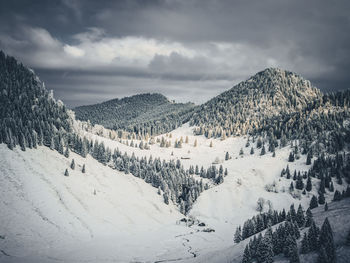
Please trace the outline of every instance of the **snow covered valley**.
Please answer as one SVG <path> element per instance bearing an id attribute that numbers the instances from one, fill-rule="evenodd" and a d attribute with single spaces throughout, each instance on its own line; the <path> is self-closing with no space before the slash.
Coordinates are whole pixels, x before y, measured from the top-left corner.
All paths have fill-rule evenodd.
<path id="1" fill-rule="evenodd" d="M 202 192 L 194 204 L 187 217 L 194 220 L 193 226 L 180 220 L 185 217 L 173 203 L 166 205 L 156 189 L 141 179 L 115 170 L 98 162 L 89 155 L 85 158 L 71 152 L 69 159 L 47 147 L 40 146 L 36 149 L 29 149 L 22 151 L 17 147 L 12 151 L 4 144 L 0 144 L 1 193 L 0 262 L 195 262 L 230 262 L 235 258 L 240 258 L 244 248 L 242 243 L 235 245 L 233 239 L 235 228 L 257 213 L 256 204 L 259 197 L 271 201 L 274 209 L 288 208 L 293 203 L 308 207 L 313 191 L 294 199 L 288 191 L 290 180 L 280 177 L 281 170 L 288 164 L 291 171 L 298 170 L 303 171 L 308 169 L 304 156 L 292 163 L 288 163 L 289 147 L 276 150 L 276 157 L 272 157 L 270 152 L 261 157 L 259 152 L 251 155 L 245 145 L 247 138 L 229 138 L 224 141 L 192 135 L 190 126 L 185 125 L 172 132 L 172 139 L 188 136 L 189 140 L 182 148 L 162 148 L 157 144 L 151 145 L 149 150 L 142 150 L 85 132 L 86 137 L 102 141 L 112 149 L 116 148 L 131 155 L 159 157 L 166 160 L 179 159 L 187 169 L 190 165 L 209 165 L 217 159 L 229 171 L 223 183 Z M 274 183 L 278 193 L 266 191 L 266 185 Z M 70 169 L 71 159 L 75 159 L 75 170 Z M 225 161 L 225 152 L 229 152 L 231 158 Z M 326 200 L 331 200 L 334 194 L 326 194 Z M 334 185 L 338 189 L 345 189 L 345 185 Z M 64 176 L 64 171 L 68 168 L 70 176 Z M 240 147 L 246 152 L 239 156 Z M 82 173 L 82 167 L 85 163 L 86 173 Z M 216 232 L 203 232 L 211 228 Z M 197 147 L 192 146 L 197 139 Z M 190 159 L 180 159 L 185 155 Z M 235 257 L 232 251 L 237 251 Z M 318 184 L 316 178 L 313 183 Z M 206 226 L 199 226 L 201 222 Z M 211 140 L 213 145 L 209 147 Z"/>

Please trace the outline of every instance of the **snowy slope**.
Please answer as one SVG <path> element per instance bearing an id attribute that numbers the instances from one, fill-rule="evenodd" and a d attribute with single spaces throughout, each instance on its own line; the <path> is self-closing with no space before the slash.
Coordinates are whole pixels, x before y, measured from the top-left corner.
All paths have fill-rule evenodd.
<path id="1" fill-rule="evenodd" d="M 325 212 L 323 206 L 321 206 L 312 210 L 313 215 L 316 225 L 321 228 L 322 224 L 327 216 L 329 220 L 333 233 L 336 249 L 337 259 L 337 263 L 347 263 L 350 256 L 350 247 L 345 245 L 347 233 L 350 229 L 350 197 L 338 202 L 333 202 L 329 204 L 329 210 Z M 249 238 L 237 244 L 226 246 L 211 252 L 201 254 L 197 257 L 185 262 L 194 262 L 231 263 L 239 263 L 242 259 L 242 252 L 247 244 L 249 243 L 250 238 Z M 317 253 L 312 253 L 304 254 L 300 254 L 300 261 L 303 262 L 311 262 L 309 263 L 317 262 Z M 290 260 L 280 256 L 276 256 L 273 261 L 276 262 L 286 263 Z M 308 229 L 305 229 L 301 231 L 302 235 Z M 299 249 L 301 239 L 299 239 L 298 243 Z M 277 225 L 272 228 L 275 229 Z M 266 231 L 262 231 L 263 234 Z M 186 261 L 179 261 L 184 262 Z"/>
<path id="2" fill-rule="evenodd" d="M 191 165 L 198 165 L 207 168 L 218 158 L 223 167 L 228 169 L 228 176 L 224 178 L 224 183 L 201 193 L 188 215 L 204 222 L 216 232 L 204 235 L 195 232 L 185 237 L 188 244 L 196 255 L 206 254 L 210 251 L 222 250 L 223 247 L 228 247 L 232 245 L 235 228 L 249 218 L 256 214 L 256 203 L 259 197 L 272 201 L 274 209 L 281 210 L 289 207 L 293 202 L 298 206 L 300 202 L 304 207 L 308 207 L 312 194 L 315 194 L 316 185 L 319 183 L 317 179 L 313 179 L 313 191 L 303 196 L 299 190 L 294 191 L 301 196 L 294 199 L 288 190 L 291 181 L 280 177 L 281 170 L 289 165 L 292 175 L 294 171 L 307 171 L 310 167 L 305 164 L 306 160 L 304 156 L 292 163 L 288 163 L 288 157 L 291 150 L 290 146 L 280 149 L 276 149 L 276 157 L 272 157 L 272 152 L 260 157 L 260 150 L 255 150 L 255 154 L 250 155 L 250 147 L 245 148 L 247 137 L 232 137 L 222 141 L 218 139 L 208 139 L 203 136 L 193 136 L 192 128 L 186 124 L 171 132 L 172 138 L 161 135 L 157 138 L 165 137 L 173 142 L 171 148 L 163 148 L 156 144 L 150 146 L 150 150 L 142 150 L 138 148 L 128 146 L 123 143 L 98 136 L 86 131 L 80 131 L 82 135 L 94 140 L 102 141 L 113 150 L 117 148 L 123 152 L 141 157 L 148 156 L 159 157 L 166 160 L 179 159 L 186 169 Z M 173 148 L 174 142 L 182 137 L 185 141 L 187 135 L 189 143 L 184 143 L 182 148 Z M 265 185 L 275 183 L 278 193 L 265 191 Z M 227 161 L 223 160 L 227 151 L 232 158 Z M 326 199 L 331 200 L 334 193 L 326 193 Z M 335 189 L 344 189 L 346 185 L 340 186 L 335 183 Z M 244 155 L 240 157 L 239 152 L 242 147 L 244 151 Z M 194 147 L 194 140 L 197 140 L 197 147 Z M 213 142 L 213 147 L 208 146 Z M 184 157 L 190 159 L 180 159 Z"/>
<path id="3" fill-rule="evenodd" d="M 74 154 L 68 159 L 46 147 L 40 147 L 36 150 L 28 150 L 23 152 L 18 149 L 10 151 L 4 144 L 0 144 L 0 183 L 1 187 L 0 196 L 1 223 L 0 228 L 0 250 L 0 262 L 40 262 L 64 260 L 77 262 L 95 258 L 100 262 L 120 261 L 125 262 L 157 258 L 157 254 L 165 254 L 170 247 L 177 249 L 180 254 L 186 255 L 187 251 L 182 244 L 182 240 L 174 238 L 178 233 L 189 231 L 186 227 L 177 225 L 176 221 L 182 216 L 174 207 L 165 205 L 155 189 L 138 178 L 120 173 L 102 165 L 90 157 L 84 158 Z M 76 167 L 74 171 L 69 168 L 70 177 L 63 176 L 64 171 L 69 165 L 72 158 L 76 159 Z M 86 174 L 81 173 L 81 166 L 86 163 Z"/>

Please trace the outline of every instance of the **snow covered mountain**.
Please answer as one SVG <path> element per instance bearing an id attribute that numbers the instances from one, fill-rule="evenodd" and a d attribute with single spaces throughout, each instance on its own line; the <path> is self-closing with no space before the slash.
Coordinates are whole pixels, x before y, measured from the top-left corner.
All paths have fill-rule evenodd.
<path id="1" fill-rule="evenodd" d="M 197 126 L 196 133 L 203 134 L 207 137 L 220 137 L 225 138 L 231 136 L 238 136 L 248 134 L 254 135 L 263 131 L 267 132 L 271 129 L 275 136 L 280 138 L 283 131 L 287 137 L 295 138 L 300 138 L 299 133 L 289 136 L 288 130 L 293 129 L 297 132 L 309 124 L 313 125 L 319 114 L 327 114 L 329 106 L 324 104 L 324 95 L 307 80 L 296 74 L 291 72 L 273 68 L 269 68 L 240 83 L 229 90 L 201 105 L 197 112 L 193 115 L 190 121 L 191 125 Z M 287 127 L 287 131 L 282 130 Z"/>
<path id="2" fill-rule="evenodd" d="M 349 216 L 347 212 L 341 212 L 342 207 L 347 208 L 348 185 L 350 178 L 349 129 L 349 92 L 323 95 L 309 83 L 292 73 L 270 68 L 232 89 L 196 109 L 191 123 L 177 124 L 168 132 L 157 135 L 150 132 L 148 136 L 118 135 L 116 131 L 74 119 L 74 113 L 66 109 L 62 102 L 55 101 L 32 71 L 19 64 L 16 60 L 1 53 L 0 60 L 1 69 L 0 162 L 0 262 L 173 262 L 240 262 L 250 241 L 261 233 L 265 238 L 253 243 L 262 250 L 249 246 L 251 260 L 259 260 L 264 247 L 274 246 L 266 233 L 282 224 L 294 224 L 294 215 L 277 216 L 292 206 L 303 206 L 302 216 L 308 207 L 321 206 L 313 210 L 316 223 L 320 225 L 324 217 L 320 212 L 328 201 L 330 221 L 336 232 L 336 243 L 343 247 L 337 250 L 340 258 L 346 258 L 349 250 L 344 247 L 344 235 L 339 242 L 337 236 L 342 229 L 333 219 L 340 215 L 345 223 Z M 255 124 L 256 132 L 227 133 L 226 137 L 210 131 L 211 124 L 231 130 L 230 126 L 220 126 L 224 118 L 236 124 L 234 129 Z M 274 253 L 265 255 L 270 259 L 285 261 L 292 255 L 283 255 L 274 247 Z M 290 249 L 301 249 L 301 238 L 293 235 Z M 299 258 L 312 260 L 322 249 L 322 243 L 319 248 Z M 133 104 L 123 103 L 122 109 L 130 109 Z M 310 227 L 304 224 L 298 226 L 301 232 Z M 343 201 L 335 205 L 331 203 L 333 199 Z M 137 114 L 136 119 L 141 119 L 147 115 Z M 235 244 L 237 233 L 242 235 Z M 283 119 L 277 114 L 283 111 Z"/>
<path id="3" fill-rule="evenodd" d="M 76 118 L 80 120 L 87 121 L 89 120 L 92 124 L 99 124 L 104 126 L 104 127 L 116 130 L 120 129 L 130 132 L 134 132 L 139 135 L 144 135 L 147 133 L 151 135 L 156 135 L 170 131 L 178 127 L 183 123 L 187 121 L 194 108 L 194 103 L 175 103 L 170 101 L 163 95 L 156 93 L 152 94 L 146 93 L 120 99 L 114 99 L 98 104 L 78 107 L 74 108 Z"/>

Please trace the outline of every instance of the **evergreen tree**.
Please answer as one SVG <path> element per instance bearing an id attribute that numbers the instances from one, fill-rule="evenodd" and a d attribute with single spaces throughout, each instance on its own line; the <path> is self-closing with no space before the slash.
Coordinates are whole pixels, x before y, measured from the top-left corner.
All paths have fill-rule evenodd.
<path id="1" fill-rule="evenodd" d="M 69 174 L 68 169 L 66 169 L 64 174 L 65 176 L 69 176 Z"/>
<path id="2" fill-rule="evenodd" d="M 290 260 L 289 262 L 292 263 L 300 263 L 300 260 L 298 250 L 296 242 L 291 249 Z"/>
<path id="3" fill-rule="evenodd" d="M 292 235 L 288 233 L 288 234 L 285 241 L 284 246 L 283 252 L 286 257 L 291 257 L 292 253 L 293 255 L 293 250 L 296 245 L 296 241 L 293 235 Z"/>
<path id="4" fill-rule="evenodd" d="M 291 151 L 288 158 L 288 162 L 294 162 L 295 159 L 293 151 L 292 153 Z"/>
<path id="5" fill-rule="evenodd" d="M 306 232 L 305 232 L 303 236 L 303 238 L 301 242 L 301 253 L 304 254 L 308 253 L 310 251 L 309 246 L 309 239 Z"/>
<path id="6" fill-rule="evenodd" d="M 86 173 L 85 163 L 84 165 L 83 163 L 82 172 L 82 173 Z"/>
<path id="7" fill-rule="evenodd" d="M 251 147 L 250 154 L 253 155 L 254 153 L 254 149 L 255 148 Z"/>
<path id="8" fill-rule="evenodd" d="M 297 176 L 296 185 L 296 189 L 301 190 L 304 188 L 304 185 L 301 175 L 299 175 Z"/>
<path id="9" fill-rule="evenodd" d="M 326 218 L 321 228 L 319 239 L 319 244 L 320 248 L 318 262 L 321 263 L 335 263 L 336 261 L 336 254 L 332 230 L 328 220 L 328 218 Z M 326 253 L 323 252 L 325 251 Z"/>
<path id="10" fill-rule="evenodd" d="M 261 156 L 266 154 L 265 145 L 263 144 L 260 155 L 261 155 Z"/>
<path id="11" fill-rule="evenodd" d="M 69 158 L 69 149 L 67 146 L 64 154 L 64 156 L 67 158 Z"/>
<path id="12" fill-rule="evenodd" d="M 311 177 L 309 175 L 307 179 L 306 188 L 305 187 L 306 191 L 310 192 L 312 189 Z"/>
<path id="13" fill-rule="evenodd" d="M 305 220 L 304 212 L 301 205 L 299 203 L 299 205 L 296 216 L 296 221 L 299 227 L 300 227 L 304 226 Z"/>
<path id="14" fill-rule="evenodd" d="M 236 243 L 240 243 L 238 242 L 242 241 L 241 228 L 240 226 L 236 228 L 236 231 L 234 237 L 234 242 Z"/>
<path id="15" fill-rule="evenodd" d="M 328 203 L 326 201 L 324 208 L 325 211 L 328 211 Z"/>
<path id="16" fill-rule="evenodd" d="M 339 201 L 342 199 L 342 195 L 341 194 L 337 189 L 334 194 L 333 201 Z"/>
<path id="17" fill-rule="evenodd" d="M 313 216 L 311 211 L 309 207 L 306 212 L 306 218 L 305 227 L 310 227 L 313 221 Z"/>
<path id="18" fill-rule="evenodd" d="M 306 165 L 311 165 L 311 161 L 312 155 L 311 157 L 311 152 L 308 152 L 307 156 Z"/>
<path id="19" fill-rule="evenodd" d="M 312 209 L 318 207 L 318 201 L 315 195 L 313 195 L 310 202 L 310 209 Z"/>
<path id="20" fill-rule="evenodd" d="M 75 168 L 75 162 L 73 158 L 70 166 L 73 171 Z"/>
<path id="21" fill-rule="evenodd" d="M 312 251 L 317 250 L 319 246 L 318 243 L 319 230 L 314 221 L 312 221 L 312 223 L 308 231 L 307 237 L 308 235 L 308 242 L 310 251 Z"/>
<path id="22" fill-rule="evenodd" d="M 229 160 L 229 153 L 227 152 L 226 151 L 225 158 L 226 161 Z"/>
<path id="23" fill-rule="evenodd" d="M 322 205 L 323 204 L 325 204 L 325 198 L 323 193 L 321 191 L 318 198 L 318 203 Z"/>
<path id="24" fill-rule="evenodd" d="M 272 242 L 271 229 L 268 229 L 265 234 L 263 238 L 259 244 L 257 249 L 256 258 L 258 263 L 272 263 L 274 254 L 272 248 Z"/>
<path id="25" fill-rule="evenodd" d="M 252 258 L 250 250 L 249 245 L 246 245 L 245 249 L 244 250 L 243 258 L 242 259 L 242 263 L 250 263 L 252 262 Z"/>

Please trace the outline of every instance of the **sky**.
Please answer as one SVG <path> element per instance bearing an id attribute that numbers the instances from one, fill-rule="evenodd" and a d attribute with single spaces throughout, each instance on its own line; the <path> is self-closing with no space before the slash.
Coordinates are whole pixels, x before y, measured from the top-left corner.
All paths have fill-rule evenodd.
<path id="1" fill-rule="evenodd" d="M 91 104 L 121 97 L 150 92 L 158 92 L 179 102 L 191 101 L 200 104 L 228 89 L 243 80 L 268 67 L 277 67 L 295 72 L 308 79 L 324 92 L 348 89 L 350 81 L 350 0 L 258 0 L 254 1 L 238 0 L 163 0 L 145 1 L 139 0 L 112 1 L 102 0 L 37 0 L 33 1 L 5 0 L 0 2 L 0 49 L 9 55 L 13 56 L 35 71 L 48 89 L 52 89 L 56 98 L 60 99 L 69 107 Z"/>

